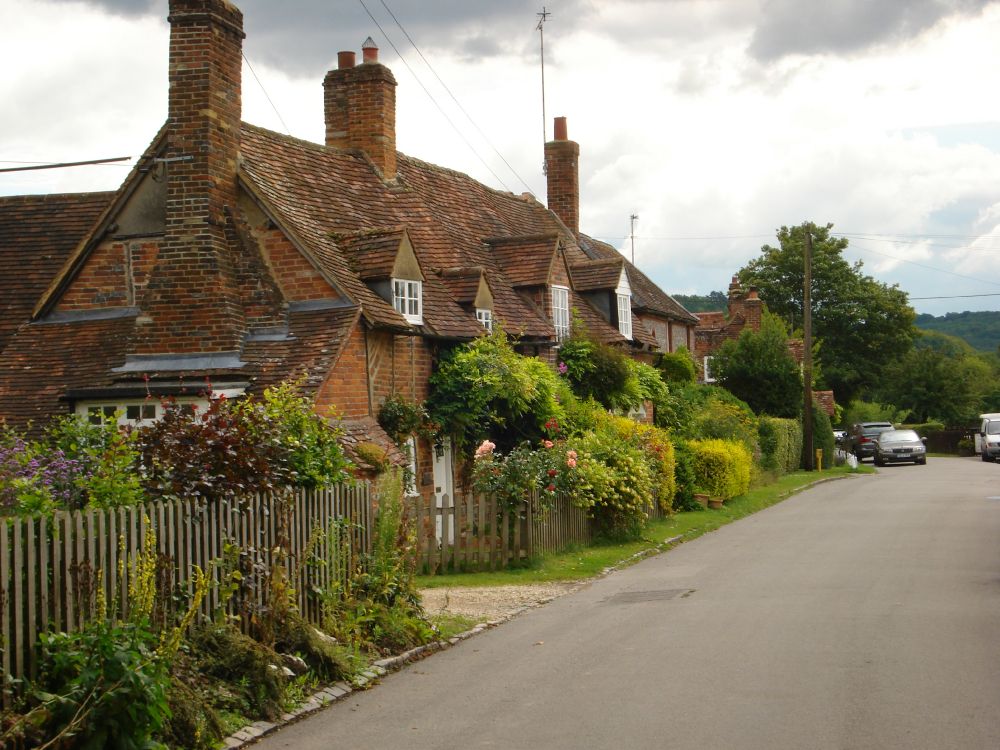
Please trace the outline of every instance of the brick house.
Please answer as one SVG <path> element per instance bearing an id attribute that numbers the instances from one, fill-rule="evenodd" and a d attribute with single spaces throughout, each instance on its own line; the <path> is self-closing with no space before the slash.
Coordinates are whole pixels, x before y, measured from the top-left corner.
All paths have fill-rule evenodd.
<path id="1" fill-rule="evenodd" d="M 728 291 L 728 310 L 697 313 L 699 322 L 694 334 L 695 346 L 693 350 L 700 382 L 714 382 L 711 373 L 711 357 L 726 340 L 736 340 L 745 328 L 756 332 L 760 329 L 765 304 L 754 288 L 741 289 L 737 276 L 733 276 Z M 828 416 L 834 417 L 836 408 L 832 391 L 813 391 L 814 399 Z M 787 342 L 789 352 L 801 369 L 804 359 L 804 340 L 790 337 Z"/>
<path id="2" fill-rule="evenodd" d="M 159 417 L 158 395 L 198 402 L 209 382 L 214 393 L 255 394 L 283 380 L 298 379 L 320 414 L 332 409 L 343 417 L 348 449 L 364 440 L 394 451 L 374 417 L 390 393 L 420 402 L 428 396 L 428 380 L 440 349 L 473 339 L 498 322 L 518 338 L 519 350 L 553 362 L 574 310 L 598 337 L 649 360 L 658 351 L 693 345 L 696 320 L 613 248 L 579 233 L 578 145 L 567 138 L 565 119 L 557 120 L 555 140 L 546 145 L 549 208 L 534 199 L 488 188 L 470 177 L 399 153 L 395 145 L 395 80 L 368 39 L 359 65 L 354 52 L 343 52 L 324 80 L 325 144 L 310 143 L 241 122 L 242 12 L 225 0 L 170 0 L 169 118 L 117 192 L 0 198 L 0 293 L 5 308 L 0 327 L 0 418 L 21 429 L 60 413 L 122 413 L 122 420 L 136 424 Z M 449 449 L 412 442 L 418 491 L 425 496 L 452 490 L 455 474 Z"/>

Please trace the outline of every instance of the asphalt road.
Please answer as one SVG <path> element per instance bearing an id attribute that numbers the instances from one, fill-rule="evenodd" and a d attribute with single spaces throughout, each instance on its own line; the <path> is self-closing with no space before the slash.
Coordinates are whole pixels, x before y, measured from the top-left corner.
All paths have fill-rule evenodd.
<path id="1" fill-rule="evenodd" d="M 386 678 L 372 690 L 359 693 L 258 743 L 261 750 L 339 748 L 600 748 L 785 749 L 1000 749 L 1000 466 L 973 459 L 930 459 L 927 466 L 889 466 L 876 475 L 827 483 L 662 555 L 610 576 Z"/>

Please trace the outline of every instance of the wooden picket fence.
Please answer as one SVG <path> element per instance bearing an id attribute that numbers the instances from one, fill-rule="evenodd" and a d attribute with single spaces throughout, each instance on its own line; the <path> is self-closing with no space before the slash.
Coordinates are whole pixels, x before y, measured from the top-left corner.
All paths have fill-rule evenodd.
<path id="1" fill-rule="evenodd" d="M 417 540 L 415 556 L 418 570 L 432 574 L 453 571 L 496 570 L 524 562 L 535 555 L 560 550 L 574 544 L 585 544 L 591 541 L 591 530 L 586 511 L 574 506 L 565 498 L 559 498 L 550 510 L 533 511 L 534 503 L 524 503 L 518 509 L 500 508 L 495 498 L 479 495 L 457 495 L 454 501 L 446 494 L 429 506 L 418 497 L 410 506 L 411 516 L 415 522 Z"/>
<path id="2" fill-rule="evenodd" d="M 35 677 L 38 633 L 49 631 L 76 631 L 95 616 L 102 601 L 108 618 L 128 616 L 130 586 L 138 575 L 135 567 L 150 531 L 155 550 L 157 591 L 170 593 L 159 606 L 175 608 L 154 613 L 166 620 L 184 607 L 194 588 L 193 572 L 197 566 L 212 582 L 199 610 L 206 618 L 222 611 L 238 619 L 245 631 L 268 605 L 269 576 L 277 555 L 282 555 L 300 612 L 313 624 L 323 622 L 323 593 L 343 584 L 371 547 L 374 512 L 371 485 L 352 483 L 326 489 L 250 498 L 239 503 L 153 502 L 129 508 L 57 512 L 46 518 L 0 517 L 0 676 Z M 493 497 L 462 495 L 455 502 L 447 495 L 431 500 L 411 498 L 407 515 L 416 527 L 416 569 L 430 574 L 463 570 L 495 570 L 522 563 L 536 555 L 592 541 L 587 514 L 562 497 L 552 508 L 538 513 L 529 502 L 514 510 L 500 508 Z M 226 587 L 235 569 L 241 574 L 235 593 Z"/>
<path id="3" fill-rule="evenodd" d="M 51 518 L 0 518 L 0 667 L 3 675 L 22 677 L 35 675 L 35 644 L 40 631 L 76 631 L 92 618 L 101 599 L 106 603 L 107 617 L 127 616 L 129 586 L 136 574 L 134 567 L 149 530 L 155 535 L 157 589 L 172 592 L 182 608 L 192 591 L 195 565 L 209 576 L 213 584 L 199 607 L 202 614 L 209 617 L 223 605 L 248 628 L 250 617 L 267 606 L 268 575 L 277 554 L 284 555 L 300 612 L 315 624 L 322 618 L 322 600 L 317 594 L 345 580 L 361 552 L 369 549 L 373 516 L 369 484 L 353 483 L 315 491 L 299 491 L 285 498 L 273 496 L 254 497 L 240 503 L 155 502 L 120 509 L 55 512 Z M 219 602 L 230 571 L 239 570 L 242 581 L 235 597 Z"/>

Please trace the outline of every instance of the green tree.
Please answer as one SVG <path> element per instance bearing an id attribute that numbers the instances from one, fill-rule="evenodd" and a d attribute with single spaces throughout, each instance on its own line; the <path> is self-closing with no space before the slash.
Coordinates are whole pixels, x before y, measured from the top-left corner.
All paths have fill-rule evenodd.
<path id="1" fill-rule="evenodd" d="M 797 418 L 801 410 L 803 386 L 798 366 L 789 351 L 787 331 L 779 318 L 765 311 L 759 331 L 745 329 L 736 341 L 726 341 L 713 357 L 712 369 L 720 385 L 748 404 L 756 414 L 765 414 L 776 417 Z"/>
<path id="2" fill-rule="evenodd" d="M 863 392 L 870 383 L 877 382 L 887 367 L 910 351 L 915 331 L 913 324 L 915 313 L 909 305 L 906 294 L 896 286 L 888 286 L 863 273 L 860 260 L 852 265 L 842 257 L 849 241 L 831 235 L 832 224 L 821 226 L 807 222 L 793 227 L 782 226 L 778 233 L 779 247 L 763 246 L 761 256 L 750 261 L 738 274 L 743 286 L 756 286 L 771 312 L 787 322 L 793 331 L 803 326 L 804 251 L 807 232 L 813 235 L 811 303 L 814 336 L 821 342 L 819 357 L 825 384 L 833 390 L 838 403 L 847 403 Z"/>
<path id="3" fill-rule="evenodd" d="M 992 391 L 995 373 L 989 362 L 963 341 L 947 334 L 924 332 L 917 340 L 914 348 L 904 357 L 887 370 L 881 395 L 883 399 L 910 413 L 907 421 L 923 423 L 933 419 L 949 425 L 961 425 L 972 421 L 984 407 L 985 397 Z"/>

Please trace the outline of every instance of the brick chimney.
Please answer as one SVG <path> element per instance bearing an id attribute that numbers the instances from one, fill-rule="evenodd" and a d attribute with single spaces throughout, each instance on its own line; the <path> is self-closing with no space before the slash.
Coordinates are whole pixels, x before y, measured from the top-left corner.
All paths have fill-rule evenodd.
<path id="1" fill-rule="evenodd" d="M 729 320 L 733 320 L 736 315 L 743 312 L 743 295 L 738 276 L 733 275 L 728 290 L 728 316 Z"/>
<path id="2" fill-rule="evenodd" d="M 547 205 L 575 235 L 579 235 L 579 145 L 575 142 L 568 140 L 566 117 L 557 117 L 554 121 L 554 140 L 546 143 L 544 149 L 547 180 Z"/>
<path id="3" fill-rule="evenodd" d="M 355 52 L 338 52 L 338 68 L 327 73 L 324 80 L 324 109 L 327 146 L 362 150 L 378 168 L 387 182 L 396 178 L 395 95 L 396 81 L 391 71 L 378 61 L 378 48 L 369 36 L 362 46 L 363 63 L 355 65 Z"/>
<path id="4" fill-rule="evenodd" d="M 760 330 L 762 319 L 764 303 L 760 298 L 758 294 L 758 290 L 754 287 L 750 287 L 747 292 L 743 303 L 744 315 L 747 326 L 752 330 Z"/>
<path id="5" fill-rule="evenodd" d="M 226 209 L 236 204 L 236 176 L 241 113 L 242 13 L 226 0 L 170 0 L 168 20 L 170 24 L 169 71 L 166 231 L 141 304 L 140 332 L 134 344 L 134 354 L 197 353 L 237 352 L 242 342 L 244 323 L 225 231 Z"/>

